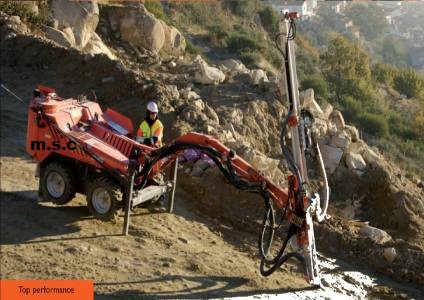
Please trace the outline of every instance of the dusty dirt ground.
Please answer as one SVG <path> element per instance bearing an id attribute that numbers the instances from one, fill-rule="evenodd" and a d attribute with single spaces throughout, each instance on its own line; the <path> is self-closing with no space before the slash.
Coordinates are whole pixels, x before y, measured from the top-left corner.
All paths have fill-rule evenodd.
<path id="1" fill-rule="evenodd" d="M 247 248 L 256 247 L 256 243 L 251 243 L 255 237 L 235 229 L 219 230 L 223 225 L 214 217 L 201 214 L 191 203 L 200 195 L 188 195 L 180 188 L 176 200 L 175 214 L 167 214 L 159 208 L 138 208 L 132 218 L 129 236 L 121 236 L 122 217 L 114 224 L 94 220 L 89 214 L 84 197 L 79 197 L 66 206 L 59 207 L 46 203 L 36 203 L 38 184 L 34 176 L 35 166 L 25 155 L 24 149 L 26 118 L 26 107 L 8 96 L 2 95 L 1 120 L 1 147 L 2 151 L 1 162 L 1 277 L 27 279 L 80 278 L 96 280 L 96 295 L 111 295 L 122 296 L 127 294 L 165 297 L 169 295 L 175 297 L 234 296 L 268 291 L 274 293 L 290 290 L 308 288 L 302 276 L 294 276 L 293 272 L 283 272 L 271 278 L 262 278 L 259 274 L 257 256 L 240 249 L 246 247 L 239 241 L 244 240 L 249 244 Z M 6 76 L 9 86 L 22 95 L 27 94 L 32 82 L 13 84 L 13 71 Z"/>
<path id="2" fill-rule="evenodd" d="M 24 149 L 27 122 L 26 117 L 27 106 L 1 91 L 1 279 L 91 279 L 95 281 L 95 292 L 98 298 L 195 298 L 245 296 L 261 294 L 277 294 L 289 292 L 303 299 L 305 291 L 313 292 L 307 297 L 316 298 L 326 296 L 310 290 L 296 265 L 290 264 L 267 279 L 260 276 L 257 243 L 260 227 L 255 226 L 256 217 L 238 209 L 237 200 L 243 205 L 244 197 L 235 193 L 230 206 L 215 195 L 204 195 L 205 189 L 196 189 L 196 181 L 182 182 L 177 194 L 175 214 L 167 214 L 159 207 L 138 208 L 131 220 L 130 236 L 121 236 L 123 217 L 115 223 L 104 223 L 93 219 L 88 212 L 84 197 L 80 196 L 69 204 L 62 207 L 37 202 L 38 181 L 34 176 L 35 164 L 30 161 Z M 2 82 L 27 102 L 34 87 L 40 82 L 55 87 L 62 95 L 71 96 L 82 93 L 88 94 L 91 88 L 95 89 L 98 96 L 110 95 L 110 99 L 117 99 L 122 94 L 124 100 L 118 103 L 105 101 L 108 105 L 131 108 L 139 106 L 138 85 L 133 82 L 127 83 L 125 75 L 114 70 L 114 66 L 100 60 L 83 63 L 82 58 L 75 53 L 37 45 L 24 39 L 18 45 L 21 51 L 16 51 L 16 56 L 0 67 Z M 371 278 L 378 277 L 372 285 L 361 284 L 342 272 L 348 270 L 358 272 L 354 258 L 346 256 L 347 262 L 339 259 L 341 265 L 338 269 L 324 268 L 324 275 L 338 274 L 338 289 L 336 283 L 328 286 L 330 290 L 339 291 L 348 298 L 362 298 L 367 294 L 371 297 L 424 297 L 422 290 L 418 286 L 396 283 L 381 275 L 371 274 Z M 112 74 L 118 79 L 115 84 L 105 86 L 98 82 L 100 77 Z M 362 292 L 350 291 L 344 286 L 350 282 L 359 286 Z M 130 94 L 123 82 L 134 85 L 135 94 Z M 360 273 L 369 273 L 368 269 L 360 269 Z M 131 111 L 131 117 L 137 118 L 136 112 Z M 322 230 L 323 235 L 335 232 Z M 335 245 L 350 246 L 339 242 Z M 189 180 L 182 175 L 180 180 Z"/>
<path id="3" fill-rule="evenodd" d="M 93 279 L 96 283 L 95 289 L 98 296 L 156 296 L 162 298 L 188 297 L 237 296 L 269 292 L 276 293 L 308 288 L 301 274 L 296 274 L 297 268 L 287 272 L 278 271 L 278 275 L 268 278 L 261 277 L 258 270 L 259 263 L 256 253 L 244 250 L 256 248 L 256 236 L 222 224 L 216 216 L 204 215 L 193 204 L 199 195 L 188 194 L 178 188 L 175 214 L 165 213 L 160 207 L 138 208 L 132 218 L 129 236 L 121 236 L 123 217 L 116 223 L 106 223 L 95 220 L 90 216 L 83 196 L 79 196 L 66 206 L 58 207 L 51 204 L 37 202 L 38 181 L 34 176 L 35 164 L 29 160 L 24 149 L 26 133 L 26 106 L 2 92 L 1 115 L 1 278 L 40 279 L 62 278 L 67 279 Z M 26 70 L 20 71 L 2 67 L 2 76 L 5 84 L 24 99 L 40 80 L 35 76 L 38 71 Z M 42 82 L 46 82 L 60 90 L 65 84 L 53 75 L 44 73 Z"/>

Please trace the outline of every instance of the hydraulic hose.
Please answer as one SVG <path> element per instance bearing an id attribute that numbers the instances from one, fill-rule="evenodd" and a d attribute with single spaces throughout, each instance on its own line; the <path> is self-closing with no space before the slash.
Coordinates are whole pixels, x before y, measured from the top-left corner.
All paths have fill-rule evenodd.
<path id="1" fill-rule="evenodd" d="M 323 204 L 322 208 L 320 204 L 319 203 L 318 208 L 316 211 L 316 217 L 318 222 L 320 222 L 324 220 L 328 208 L 329 200 L 329 190 L 328 181 L 325 169 L 325 165 L 324 164 L 318 142 L 315 142 L 315 146 L 317 151 L 318 161 L 320 166 L 320 170 L 324 180 L 324 197 Z"/>
<path id="2" fill-rule="evenodd" d="M 251 183 L 238 177 L 235 173 L 230 162 L 224 166 L 222 162 L 222 154 L 215 149 L 211 147 L 201 146 L 195 144 L 189 143 L 184 143 L 176 142 L 169 146 L 160 148 L 153 156 L 149 161 L 147 161 L 140 174 L 143 176 L 143 181 L 135 188 L 143 188 L 147 182 L 147 177 L 150 172 L 152 168 L 159 160 L 163 158 L 171 155 L 179 151 L 189 148 L 193 148 L 199 150 L 206 155 L 211 158 L 218 167 L 225 177 L 238 189 L 247 191 L 255 193 L 264 193 L 263 188 L 261 183 Z"/>
<path id="3" fill-rule="evenodd" d="M 291 223 L 287 235 L 284 241 L 284 243 L 276 257 L 272 262 L 268 262 L 265 258 L 261 260 L 260 269 L 261 275 L 265 276 L 265 277 L 270 275 L 276 271 L 282 264 L 292 257 L 298 259 L 301 263 L 305 271 L 306 269 L 306 263 L 303 257 L 299 253 L 295 252 L 291 252 L 284 255 L 285 250 L 291 237 L 298 233 L 299 228 Z"/>
<path id="4" fill-rule="evenodd" d="M 284 255 L 285 250 L 289 240 L 292 235 L 296 234 L 299 228 L 291 224 L 288 234 L 285 238 L 283 246 L 275 257 L 271 259 L 266 258 L 268 251 L 273 243 L 275 232 L 275 212 L 271 204 L 270 198 L 264 186 L 260 183 L 251 183 L 239 177 L 235 172 L 230 160 L 226 161 L 225 166 L 222 162 L 222 154 L 213 148 L 189 143 L 179 143 L 177 142 L 169 146 L 160 148 L 145 165 L 140 174 L 145 177 L 137 188 L 143 188 L 147 181 L 147 176 L 154 165 L 161 159 L 182 150 L 189 148 L 193 148 L 199 150 L 204 153 L 213 160 L 223 174 L 229 181 L 233 185 L 238 189 L 260 194 L 263 198 L 265 202 L 266 211 L 264 219 L 264 227 L 260 239 L 259 247 L 262 258 L 260 270 L 262 275 L 268 276 L 274 272 L 288 259 L 292 257 L 298 258 L 304 264 L 301 256 L 296 253 L 291 253 Z M 264 235 L 269 219 L 272 232 L 268 238 L 266 248 L 264 245 Z M 288 202 L 284 210 L 284 217 L 288 207 Z"/>

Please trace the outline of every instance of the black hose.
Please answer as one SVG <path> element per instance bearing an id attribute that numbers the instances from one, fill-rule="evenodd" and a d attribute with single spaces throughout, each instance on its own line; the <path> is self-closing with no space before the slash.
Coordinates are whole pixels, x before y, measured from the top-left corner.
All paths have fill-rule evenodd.
<path id="1" fill-rule="evenodd" d="M 247 181 L 242 179 L 236 175 L 232 167 L 231 162 L 227 163 L 227 168 L 223 165 L 221 161 L 222 157 L 221 153 L 212 147 L 200 146 L 196 144 L 176 142 L 168 146 L 163 147 L 159 149 L 154 153 L 152 158 L 146 162 L 140 174 L 144 177 L 142 182 L 135 188 L 143 188 L 147 182 L 147 177 L 150 172 L 152 168 L 159 160 L 163 158 L 171 155 L 177 152 L 185 149 L 192 148 L 199 150 L 206 155 L 211 158 L 218 167 L 223 174 L 236 188 L 254 193 L 263 193 L 263 187 L 260 182 L 256 183 L 251 183 Z"/>
<path id="2" fill-rule="evenodd" d="M 261 275 L 268 276 L 275 272 L 285 261 L 292 257 L 297 258 L 301 263 L 305 271 L 306 269 L 305 260 L 299 253 L 295 252 L 291 252 L 284 255 L 286 248 L 291 237 L 295 235 L 300 230 L 295 224 L 290 224 L 287 235 L 282 246 L 279 251 L 275 258 L 271 260 L 267 259 L 264 256 L 261 260 L 260 269 Z"/>
<path id="3" fill-rule="evenodd" d="M 284 255 L 286 248 L 291 237 L 295 235 L 300 229 L 299 227 L 290 223 L 288 231 L 283 244 L 276 256 L 272 258 L 268 258 L 268 253 L 273 244 L 276 231 L 276 225 L 275 212 L 270 201 L 266 202 L 266 210 L 263 222 L 263 229 L 260 236 L 259 242 L 259 246 L 261 257 L 260 271 L 263 276 L 268 276 L 275 272 L 282 264 L 292 257 L 298 259 L 302 265 L 305 271 L 306 269 L 306 263 L 303 257 L 299 253 L 293 252 L 288 253 Z M 265 233 L 267 225 L 271 226 L 271 231 L 266 241 L 267 243 L 266 247 L 264 246 L 265 240 Z M 288 201 L 282 214 L 283 220 L 286 216 L 287 211 L 289 202 Z"/>
<path id="4" fill-rule="evenodd" d="M 226 160 L 225 165 L 221 162 L 223 158 L 221 153 L 212 147 L 202 146 L 190 143 L 176 142 L 168 146 L 163 147 L 154 152 L 152 157 L 145 164 L 140 173 L 143 177 L 142 182 L 135 188 L 143 188 L 147 182 L 148 175 L 155 164 L 161 159 L 182 150 L 189 148 L 193 148 L 199 150 L 212 159 L 229 182 L 238 189 L 260 194 L 264 198 L 266 210 L 264 219 L 263 230 L 260 238 L 259 247 L 262 258 L 260 270 L 262 275 L 268 276 L 277 270 L 285 261 L 291 257 L 297 258 L 303 262 L 303 258 L 298 253 L 291 253 L 283 255 L 286 247 L 291 236 L 297 233 L 299 228 L 291 224 L 283 245 L 276 257 L 268 260 L 267 254 L 273 242 L 275 231 L 275 213 L 271 204 L 271 201 L 265 186 L 259 182 L 251 183 L 239 177 L 236 173 L 230 159 Z M 268 220 L 270 218 L 271 233 L 268 238 L 266 247 L 264 244 L 265 241 L 264 236 Z M 284 216 L 287 211 L 288 205 L 288 201 L 284 210 Z M 270 265 L 273 265 L 268 269 L 265 267 Z"/>
<path id="5" fill-rule="evenodd" d="M 275 211 L 269 200 L 270 199 L 264 199 L 265 208 L 265 212 L 263 222 L 263 227 L 259 240 L 259 247 L 261 258 L 265 260 L 270 263 L 275 259 L 268 259 L 268 255 L 269 249 L 270 249 L 273 242 L 275 231 Z M 266 247 L 264 246 L 265 242 L 265 234 L 267 226 L 268 224 L 271 229 L 271 231 L 266 242 L 267 242 Z"/>
<path id="6" fill-rule="evenodd" d="M 290 40 L 294 40 L 294 39 L 296 35 L 296 26 L 294 21 L 292 20 L 290 20 L 290 25 L 289 30 L 287 36 L 287 41 L 285 46 L 286 50 L 285 54 L 284 52 L 280 47 L 278 43 L 278 38 L 286 33 L 281 32 L 275 35 L 274 40 L 276 47 L 278 50 L 282 55 L 285 60 L 287 60 L 287 56 L 288 50 L 287 52 L 288 45 L 288 41 Z"/>

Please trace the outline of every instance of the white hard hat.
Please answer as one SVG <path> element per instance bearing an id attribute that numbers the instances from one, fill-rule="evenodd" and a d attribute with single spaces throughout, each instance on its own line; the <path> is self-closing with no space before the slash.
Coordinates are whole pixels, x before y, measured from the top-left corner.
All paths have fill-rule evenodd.
<path id="1" fill-rule="evenodd" d="M 147 105 L 147 110 L 154 113 L 158 113 L 158 107 L 156 103 L 152 101 L 150 101 Z"/>

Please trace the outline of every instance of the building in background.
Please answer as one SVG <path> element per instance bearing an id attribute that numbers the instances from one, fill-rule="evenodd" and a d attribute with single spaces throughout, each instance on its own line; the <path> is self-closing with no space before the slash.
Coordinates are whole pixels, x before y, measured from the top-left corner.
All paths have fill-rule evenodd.
<path id="1" fill-rule="evenodd" d="M 314 16 L 318 5 L 318 1 L 316 0 L 297 1 L 293 0 L 271 0 L 267 1 L 272 7 L 280 13 L 283 13 L 287 11 L 292 12 L 298 12 L 303 17 L 309 17 Z"/>

